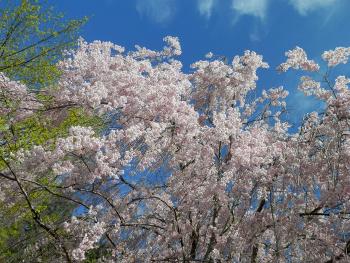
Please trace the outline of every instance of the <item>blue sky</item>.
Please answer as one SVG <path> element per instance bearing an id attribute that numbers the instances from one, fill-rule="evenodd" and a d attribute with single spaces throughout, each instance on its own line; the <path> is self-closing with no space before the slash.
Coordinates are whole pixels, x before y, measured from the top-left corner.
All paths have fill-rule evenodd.
<path id="1" fill-rule="evenodd" d="M 338 46 L 350 46 L 350 33 L 348 15 L 350 8 L 350 0 L 58 0 L 48 0 L 56 9 L 65 13 L 68 18 L 75 18 L 87 15 L 92 17 L 82 31 L 82 36 L 88 41 L 97 40 L 107 40 L 131 49 L 137 44 L 153 49 L 160 49 L 163 45 L 162 38 L 167 35 L 179 36 L 182 44 L 183 53 L 180 59 L 183 63 L 185 71 L 190 71 L 189 65 L 195 61 L 203 58 L 206 53 L 210 51 L 215 54 L 230 57 L 242 54 L 245 49 L 253 50 L 263 55 L 265 60 L 270 64 L 270 69 L 259 72 L 260 79 L 258 83 L 259 89 L 266 89 L 278 86 L 283 84 L 290 92 L 289 104 L 291 108 L 291 115 L 300 116 L 292 120 L 297 122 L 302 113 L 317 108 L 317 103 L 311 99 L 305 99 L 296 89 L 299 75 L 294 72 L 280 75 L 275 70 L 276 66 L 284 61 L 284 52 L 298 45 L 306 50 L 310 58 L 319 61 L 322 51 L 332 49 Z M 343 67 L 343 74 L 350 71 L 347 67 Z"/>

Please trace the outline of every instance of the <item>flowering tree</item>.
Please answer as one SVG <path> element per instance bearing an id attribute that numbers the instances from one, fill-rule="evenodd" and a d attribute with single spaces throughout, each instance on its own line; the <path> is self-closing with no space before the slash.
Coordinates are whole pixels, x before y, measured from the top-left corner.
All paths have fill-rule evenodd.
<path id="1" fill-rule="evenodd" d="M 78 50 L 69 52 L 59 64 L 63 74 L 57 87 L 40 91 L 45 94 L 45 104 L 19 83 L 3 77 L 2 88 L 4 101 L 12 96 L 11 102 L 20 96 L 21 100 L 10 108 L 1 101 L 1 114 L 11 114 L 12 118 L 19 121 L 39 113 L 59 120 L 67 109 L 82 109 L 87 114 L 99 116 L 108 122 L 107 129 L 97 133 L 92 127 L 80 125 L 70 127 L 68 134 L 54 137 L 44 143 L 12 151 L 2 157 L 1 176 L 1 199 L 10 205 L 14 199 L 23 201 L 31 215 L 31 219 L 44 233 L 32 246 L 51 241 L 54 245 L 56 261 L 78 262 L 86 260 L 105 262 L 347 262 L 350 247 L 349 202 L 350 185 L 349 176 L 350 151 L 349 110 L 350 102 L 349 79 L 341 75 L 332 82 L 326 72 L 323 76 L 317 63 L 308 59 L 306 53 L 298 47 L 286 53 L 288 60 L 279 66 L 279 70 L 300 69 L 309 74 L 302 78 L 299 87 L 306 95 L 315 96 L 325 103 L 324 112 L 307 114 L 297 133 L 288 132 L 288 123 L 283 120 L 288 92 L 279 87 L 262 92 L 261 96 L 256 96 L 257 69 L 269 67 L 256 52 L 247 51 L 241 56 L 235 56 L 230 64 L 208 54 L 207 60 L 194 62 L 192 74 L 183 73 L 180 62 L 173 58 L 182 53 L 178 38 L 165 37 L 166 46 L 159 52 L 136 46 L 136 51 L 125 53 L 124 48 L 107 42 L 80 43 Z M 32 193 L 39 191 L 45 192 L 76 207 L 71 219 L 52 222 L 43 217 Z M 350 51 L 348 47 L 325 52 L 322 56 L 330 68 L 347 61 Z M 315 77 L 317 72 L 323 77 L 318 81 Z"/>

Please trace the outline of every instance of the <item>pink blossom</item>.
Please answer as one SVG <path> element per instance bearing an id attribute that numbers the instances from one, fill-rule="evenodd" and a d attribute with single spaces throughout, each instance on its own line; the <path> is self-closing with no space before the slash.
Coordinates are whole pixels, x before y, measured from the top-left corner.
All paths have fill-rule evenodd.
<path id="1" fill-rule="evenodd" d="M 350 55 L 350 48 L 340 47 L 335 48 L 337 49 L 326 51 L 322 54 L 322 58 L 327 62 L 329 67 L 333 67 L 339 64 L 346 64 Z"/>
<path id="2" fill-rule="evenodd" d="M 287 51 L 285 54 L 288 58 L 286 62 L 281 64 L 278 68 L 278 70 L 285 72 L 290 68 L 297 69 L 301 69 L 307 71 L 318 71 L 319 69 L 319 65 L 312 60 L 308 59 L 305 51 L 301 48 L 297 46 L 297 47 L 292 50 Z"/>

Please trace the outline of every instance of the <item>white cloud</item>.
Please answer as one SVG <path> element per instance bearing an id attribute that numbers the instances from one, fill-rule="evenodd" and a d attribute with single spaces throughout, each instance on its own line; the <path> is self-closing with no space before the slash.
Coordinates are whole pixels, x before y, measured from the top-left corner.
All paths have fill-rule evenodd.
<path id="1" fill-rule="evenodd" d="M 268 0 L 232 0 L 232 9 L 240 15 L 249 15 L 257 17 L 263 20 L 265 18 L 267 10 L 268 2 Z"/>
<path id="2" fill-rule="evenodd" d="M 318 9 L 323 8 L 330 7 L 340 1 L 338 0 L 289 0 L 290 4 L 302 15 L 307 15 L 307 13 L 314 11 Z"/>
<path id="3" fill-rule="evenodd" d="M 301 122 L 304 115 L 310 113 L 314 111 L 318 112 L 322 110 L 325 106 L 324 103 L 312 96 L 307 96 L 299 90 L 289 90 L 290 94 L 287 98 L 286 100 L 287 104 L 287 112 L 288 112 L 286 117 L 289 119 L 290 123 L 299 126 Z"/>
<path id="4" fill-rule="evenodd" d="M 254 31 L 250 32 L 249 37 L 250 41 L 253 42 L 257 42 L 261 41 L 261 36 L 258 31 L 259 30 L 252 30 Z"/>
<path id="5" fill-rule="evenodd" d="M 175 10 L 175 5 L 174 0 L 137 0 L 136 7 L 136 9 L 141 16 L 145 16 L 157 23 L 164 23 L 169 21 L 173 17 Z"/>
<path id="6" fill-rule="evenodd" d="M 212 13 L 213 8 L 216 1 L 217 0 L 197 0 L 199 13 L 207 18 L 210 18 Z"/>

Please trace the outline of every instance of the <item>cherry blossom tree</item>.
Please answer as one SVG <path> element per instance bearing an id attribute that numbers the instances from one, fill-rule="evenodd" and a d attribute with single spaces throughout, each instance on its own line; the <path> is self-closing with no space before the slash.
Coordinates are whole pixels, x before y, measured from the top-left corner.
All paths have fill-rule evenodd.
<path id="1" fill-rule="evenodd" d="M 137 46 L 135 51 L 125 52 L 124 48 L 108 42 L 96 41 L 90 44 L 81 40 L 77 50 L 68 52 L 58 66 L 63 72 L 58 86 L 42 91 L 48 99 L 44 104 L 21 84 L 3 77 L 2 88 L 3 96 L 18 102 L 9 108 L 4 102 L 0 106 L 1 114 L 11 114 L 19 121 L 39 112 L 57 119 L 68 109 L 82 108 L 87 114 L 104 119 L 108 124 L 102 132 L 96 132 L 92 127 L 80 125 L 69 127 L 69 133 L 40 144 L 11 152 L 2 158 L 1 193 L 13 193 L 0 196 L 9 204 L 16 198 L 25 202 L 32 221 L 46 233 L 33 246 L 50 241 L 55 242 L 56 262 L 81 262 L 91 260 L 103 262 L 349 262 L 350 236 L 349 214 L 350 170 L 350 92 L 347 86 L 350 80 L 343 75 L 330 80 L 330 69 L 341 63 L 346 63 L 350 55 L 349 48 L 338 48 L 323 53 L 322 57 L 328 65 L 325 74 L 316 62 L 308 59 L 305 51 L 298 47 L 285 53 L 288 60 L 277 68 L 281 71 L 292 69 L 304 71 L 307 75 L 301 78 L 299 88 L 307 96 L 314 96 L 324 103 L 323 111 L 307 114 L 297 132 L 291 132 L 285 117 L 287 91 L 280 87 L 264 90 L 257 96 L 257 70 L 269 67 L 261 56 L 252 51 L 234 57 L 230 63 L 209 53 L 206 60 L 195 62 L 190 73 L 184 73 L 181 62 L 174 58 L 182 53 L 177 37 L 165 37 L 166 46 L 160 52 Z M 71 219 L 53 223 L 43 217 L 31 195 L 34 191 L 43 191 L 76 207 Z"/>

